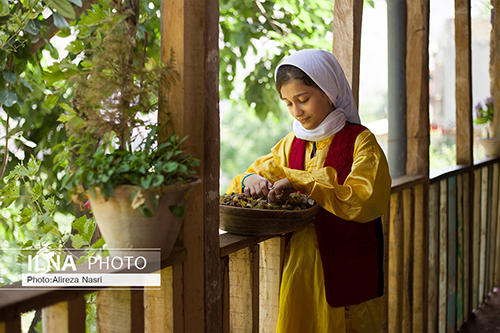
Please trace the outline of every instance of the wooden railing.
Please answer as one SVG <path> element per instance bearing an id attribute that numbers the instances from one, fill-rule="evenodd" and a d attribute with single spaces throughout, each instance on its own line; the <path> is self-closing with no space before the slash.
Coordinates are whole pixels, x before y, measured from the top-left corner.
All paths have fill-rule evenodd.
<path id="1" fill-rule="evenodd" d="M 433 175 L 431 179 L 421 176 L 406 176 L 393 180 L 392 190 L 388 212 L 383 216 L 384 238 L 384 270 L 385 274 L 384 311 L 384 332 L 456 332 L 468 316 L 483 303 L 489 292 L 500 285 L 500 230 L 497 226 L 499 211 L 499 158 L 486 160 L 472 167 L 457 166 Z M 224 265 L 224 300 L 223 315 L 225 332 L 275 332 L 278 313 L 279 291 L 284 245 L 283 237 L 247 237 L 223 234 L 221 238 L 221 255 Z"/>
<path id="2" fill-rule="evenodd" d="M 393 180 L 389 209 L 383 218 L 385 257 L 384 332 L 454 332 L 500 283 L 499 179 L 500 158 L 486 160 L 472 167 L 456 166 L 429 178 L 421 176 L 406 176 Z M 264 236 L 240 236 L 223 233 L 220 237 L 220 254 L 222 265 L 221 279 L 223 283 L 222 308 L 223 332 L 274 332 L 278 316 L 279 289 L 284 249 L 284 237 Z M 100 291 L 101 304 L 97 311 L 99 327 L 111 326 L 121 332 L 143 331 L 148 332 L 173 331 L 176 310 L 171 265 L 178 265 L 187 259 L 186 249 L 176 251 L 162 263 L 162 291 L 105 289 Z M 20 314 L 35 309 L 42 309 L 44 331 L 72 332 L 85 330 L 85 303 L 82 296 L 97 289 L 74 290 L 69 291 L 62 288 L 51 290 L 12 290 L 16 285 L 0 288 L 0 332 L 20 332 Z"/>
<path id="3" fill-rule="evenodd" d="M 21 314 L 36 309 L 41 316 L 43 332 L 59 332 L 63 333 L 86 332 L 86 302 L 84 296 L 95 291 L 99 291 L 97 302 L 97 326 L 100 332 L 172 332 L 173 328 L 172 266 L 180 264 L 186 260 L 187 254 L 185 248 L 176 248 L 169 257 L 161 261 L 161 290 L 150 290 L 138 287 L 132 288 L 120 288 L 116 287 L 104 288 L 39 288 L 22 289 L 21 282 L 0 288 L 0 333 L 8 333 L 21 332 Z"/>

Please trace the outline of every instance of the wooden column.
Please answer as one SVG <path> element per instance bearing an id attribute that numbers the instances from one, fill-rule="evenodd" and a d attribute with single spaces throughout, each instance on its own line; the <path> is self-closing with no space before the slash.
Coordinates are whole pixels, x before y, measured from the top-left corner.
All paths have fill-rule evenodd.
<path id="1" fill-rule="evenodd" d="M 437 327 L 437 316 L 429 319 L 428 315 L 433 315 L 433 311 L 427 310 L 425 305 L 421 312 L 418 304 L 429 304 L 430 309 L 436 309 L 437 305 L 436 295 L 432 292 L 437 286 L 437 277 L 434 271 L 438 268 L 436 238 L 429 244 L 429 236 L 436 237 L 429 228 L 436 228 L 438 224 L 429 227 L 429 208 L 436 208 L 433 200 L 430 201 L 433 207 L 429 207 L 430 187 L 428 179 L 429 171 L 429 156 L 430 134 L 429 111 L 429 56 L 428 52 L 429 38 L 429 0 L 414 0 L 406 2 L 407 9 L 406 52 L 406 111 L 407 147 L 406 170 L 407 175 L 425 175 L 427 180 L 418 191 L 423 204 L 416 211 L 420 217 L 415 222 L 415 226 L 419 231 L 419 241 L 415 241 L 415 255 L 414 270 L 419 275 L 415 277 L 414 284 L 415 316 L 413 322 L 413 329 L 420 332 L 421 328 Z M 432 257 L 432 262 L 426 259 Z M 435 193 L 434 200 L 438 200 Z"/>
<path id="2" fill-rule="evenodd" d="M 455 95 L 456 99 L 456 148 L 457 164 L 469 165 L 473 165 L 473 156 L 472 152 L 473 148 L 472 109 L 472 83 L 471 60 L 471 0 L 455 0 L 455 40 L 456 62 L 455 71 L 456 69 L 456 91 Z"/>
<path id="3" fill-rule="evenodd" d="M 219 144 L 220 140 L 218 99 L 219 77 L 219 60 L 218 37 L 219 3 L 215 0 L 164 0 L 162 4 L 162 22 L 161 33 L 162 37 L 161 60 L 169 60 L 171 49 L 175 52 L 176 63 L 175 67 L 180 75 L 180 79 L 167 95 L 168 107 L 175 130 L 181 136 L 190 136 L 185 144 L 187 151 L 200 160 L 201 164 L 196 173 L 202 180 L 202 185 L 196 189 L 186 215 L 181 239 L 187 251 L 187 260 L 181 265 L 174 267 L 174 289 L 182 288 L 182 293 L 174 292 L 174 304 L 177 296 L 182 297 L 183 311 L 182 327 L 174 327 L 175 331 L 221 332 L 222 328 L 222 280 L 218 232 L 219 222 Z M 159 123 L 165 123 L 168 119 L 160 114 Z M 174 326 L 179 322 L 174 311 Z M 182 274 L 176 273 L 176 269 L 183 269 Z M 182 281 L 176 281 L 176 277 L 180 277 Z"/>
<path id="4" fill-rule="evenodd" d="M 407 53 L 406 57 L 407 113 L 407 165 L 406 169 L 408 175 L 428 175 L 429 171 L 429 146 L 430 142 L 429 107 L 429 58 L 428 51 L 429 29 L 429 0 L 413 0 L 407 2 Z"/>
<path id="5" fill-rule="evenodd" d="M 492 15 L 492 28 L 490 46 L 490 91 L 495 101 L 500 101 L 500 52 L 498 51 L 500 48 L 500 14 L 500 0 L 492 0 L 491 3 L 493 7 L 492 11 L 498 14 L 496 15 Z M 494 137 L 500 137 L 500 103 L 494 103 L 494 126 L 495 130 Z"/>
<path id="6" fill-rule="evenodd" d="M 359 99 L 359 79 L 360 57 L 361 35 L 362 12 L 363 8 L 363 0 L 336 0 L 334 6 L 333 35 L 333 45 L 332 52 L 339 62 L 345 73 L 347 79 L 352 89 L 354 99 L 357 106 Z"/>

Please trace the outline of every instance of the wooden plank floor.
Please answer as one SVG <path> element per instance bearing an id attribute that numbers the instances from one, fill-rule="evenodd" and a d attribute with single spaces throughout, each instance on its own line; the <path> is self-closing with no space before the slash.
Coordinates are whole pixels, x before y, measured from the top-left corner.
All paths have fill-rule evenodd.
<path id="1" fill-rule="evenodd" d="M 459 331 L 461 333 L 466 333 L 500 332 L 500 291 L 495 292 L 497 293 L 492 293 L 485 299 L 485 303 L 476 310 L 467 320 L 463 325 Z"/>

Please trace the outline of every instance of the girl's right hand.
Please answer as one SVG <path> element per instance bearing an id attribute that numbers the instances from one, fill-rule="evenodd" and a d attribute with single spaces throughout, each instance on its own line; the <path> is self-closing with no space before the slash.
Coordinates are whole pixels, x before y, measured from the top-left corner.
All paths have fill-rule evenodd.
<path id="1" fill-rule="evenodd" d="M 251 196 L 254 198 L 263 197 L 267 197 L 268 194 L 272 186 L 271 182 L 267 179 L 256 174 L 255 175 L 251 175 L 245 178 L 244 183 L 245 189 L 244 187 L 244 192 L 245 196 Z"/>

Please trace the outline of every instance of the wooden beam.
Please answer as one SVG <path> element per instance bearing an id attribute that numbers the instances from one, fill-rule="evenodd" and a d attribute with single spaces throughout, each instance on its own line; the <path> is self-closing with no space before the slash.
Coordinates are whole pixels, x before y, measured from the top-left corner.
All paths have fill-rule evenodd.
<path id="1" fill-rule="evenodd" d="M 471 57 L 471 0 L 455 0 L 455 48 L 456 58 L 455 63 L 456 79 L 455 86 L 456 90 L 455 94 L 456 104 L 456 159 L 458 164 L 473 165 L 473 139 L 472 116 L 472 80 Z"/>
<path id="2" fill-rule="evenodd" d="M 360 64 L 361 31 L 363 0 L 336 0 L 334 6 L 333 35 L 333 45 L 332 52 L 335 56 L 343 69 L 347 79 L 351 87 L 356 105 L 359 105 L 359 86 Z"/>
<path id="3" fill-rule="evenodd" d="M 162 111 L 166 110 L 165 101 L 168 101 L 169 118 L 165 113 L 160 113 L 159 119 L 160 125 L 171 121 L 177 134 L 189 137 L 185 144 L 187 151 L 200 160 L 201 164 L 196 174 L 202 179 L 202 186 L 196 189 L 189 207 L 197 208 L 188 210 L 185 219 L 182 240 L 189 254 L 188 259 L 182 266 L 183 272 L 183 297 L 184 331 L 220 332 L 222 328 L 222 281 L 218 232 L 219 224 L 219 144 L 220 140 L 219 125 L 218 93 L 219 85 L 219 58 L 218 37 L 219 3 L 215 0 L 164 0 L 162 4 L 161 51 L 161 60 L 169 60 L 172 49 L 175 53 L 176 62 L 175 66 L 181 78 L 170 91 L 162 94 Z M 172 133 L 166 132 L 162 134 L 166 136 Z"/>
<path id="4" fill-rule="evenodd" d="M 407 2 L 407 32 L 406 75 L 407 103 L 406 107 L 407 117 L 407 162 L 406 169 L 408 175 L 429 175 L 429 152 L 430 136 L 429 113 L 429 57 L 428 53 L 429 33 L 429 0 L 413 0 Z"/>

